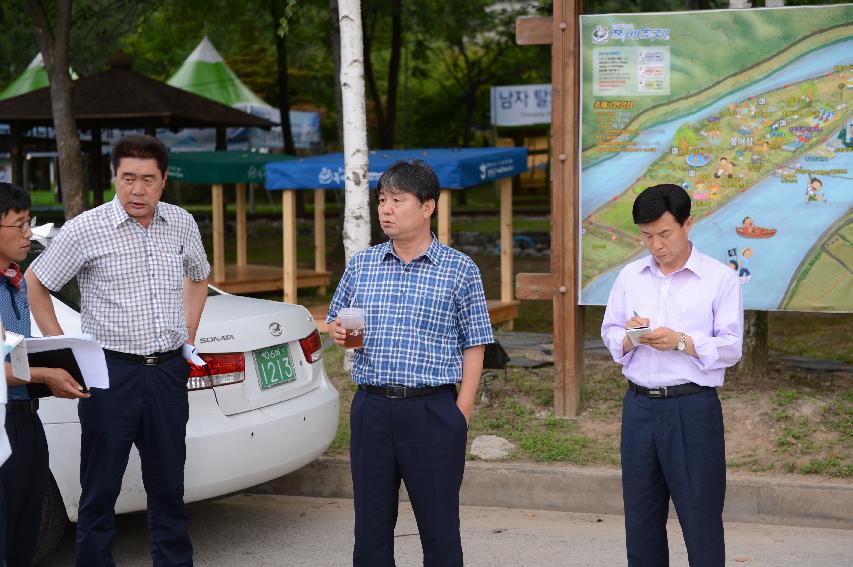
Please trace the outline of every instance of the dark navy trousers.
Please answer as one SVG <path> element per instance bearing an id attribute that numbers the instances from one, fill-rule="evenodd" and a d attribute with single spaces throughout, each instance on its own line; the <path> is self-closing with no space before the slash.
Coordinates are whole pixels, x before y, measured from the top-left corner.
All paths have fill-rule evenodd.
<path id="1" fill-rule="evenodd" d="M 12 452 L 9 458 L 0 468 L 0 488 L 3 493 L 0 500 L 5 500 L 5 524 L 2 529 L 5 535 L 5 555 L 6 567 L 30 567 L 35 551 L 41 520 L 44 497 L 49 474 L 48 451 L 44 430 L 37 412 L 14 410 L 15 402 L 9 400 L 6 410 L 5 426 Z M 0 556 L 0 566 L 4 557 Z"/>
<path id="2" fill-rule="evenodd" d="M 650 398 L 629 390 L 624 397 L 621 446 L 623 496 L 625 514 L 628 567 L 665 567 L 670 564 L 666 526 L 671 496 L 681 525 L 690 567 L 724 567 L 725 551 L 722 515 L 725 496 L 725 455 L 722 410 L 716 390 L 708 389 L 692 395 L 670 398 Z"/>
<path id="3" fill-rule="evenodd" d="M 351 428 L 351 460 L 355 514 L 355 539 L 353 562 L 355 567 L 394 567 L 394 529 L 397 521 L 400 480 L 404 481 L 409 495 L 420 534 L 425 567 L 462 567 L 463 558 L 459 526 L 459 494 L 464 471 L 467 436 L 467 422 L 456 405 L 454 391 L 446 391 L 423 397 L 403 399 L 389 399 L 383 395 L 358 390 L 353 399 L 350 418 Z"/>
<path id="4" fill-rule="evenodd" d="M 82 490 L 77 528 L 76 566 L 81 567 L 113 567 L 112 546 L 115 533 L 114 511 L 132 444 L 136 445 L 140 455 L 143 481 L 147 495 L 147 508 L 152 564 L 156 567 L 192 566 L 192 547 L 188 533 L 188 518 L 183 501 L 184 491 L 185 439 L 188 410 L 187 384 L 189 368 L 185 360 L 178 355 L 152 366 L 107 356 L 107 364 L 110 380 L 110 389 L 93 389 L 91 398 L 80 400 L 78 408 L 82 432 L 81 451 L 81 482 Z"/>

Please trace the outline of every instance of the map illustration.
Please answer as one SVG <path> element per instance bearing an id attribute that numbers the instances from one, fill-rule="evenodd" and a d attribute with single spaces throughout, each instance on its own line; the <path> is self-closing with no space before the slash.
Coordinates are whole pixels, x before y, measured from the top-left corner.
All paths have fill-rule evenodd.
<path id="1" fill-rule="evenodd" d="M 731 267 L 739 276 L 747 309 L 853 312 L 853 4 L 835 6 L 632 15 L 582 16 L 581 217 L 581 304 L 604 304 L 621 266 L 646 254 L 631 218 L 632 202 L 644 188 L 661 183 L 678 183 L 692 196 L 694 224 L 689 237 L 699 250 Z"/>

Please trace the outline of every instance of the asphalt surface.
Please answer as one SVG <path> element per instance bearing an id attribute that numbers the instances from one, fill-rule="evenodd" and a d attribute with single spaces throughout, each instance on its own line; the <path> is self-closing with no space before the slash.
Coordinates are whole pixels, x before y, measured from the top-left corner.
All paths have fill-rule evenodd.
<path id="1" fill-rule="evenodd" d="M 288 567 L 292 566 L 333 567 L 351 565 L 352 527 L 352 500 L 249 494 L 240 494 L 222 500 L 194 504 L 189 507 L 196 566 L 235 567 Z M 526 567 L 553 566 L 613 567 L 625 565 L 623 518 L 619 516 L 476 507 L 463 507 L 461 513 L 465 564 L 470 567 L 522 566 Z M 728 555 L 727 565 L 755 567 L 841 567 L 853 565 L 853 531 L 744 523 L 727 523 L 726 528 Z M 146 519 L 142 513 L 118 517 L 118 534 L 114 550 L 117 566 L 130 567 L 150 565 Z M 400 567 L 422 565 L 422 559 L 415 521 L 409 503 L 401 503 L 397 532 L 396 559 Z M 59 549 L 41 565 L 49 567 L 66 567 L 73 564 L 73 530 L 68 528 Z M 672 567 L 688 565 L 678 522 L 670 521 L 669 528 Z"/>

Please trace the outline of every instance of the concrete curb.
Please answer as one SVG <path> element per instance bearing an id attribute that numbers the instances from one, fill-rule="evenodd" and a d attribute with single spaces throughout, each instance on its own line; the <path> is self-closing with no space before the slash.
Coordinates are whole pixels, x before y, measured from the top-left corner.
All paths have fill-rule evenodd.
<path id="1" fill-rule="evenodd" d="M 617 470 L 513 463 L 490 463 L 468 461 L 460 497 L 462 505 L 547 510 L 618 515 L 623 513 L 621 475 Z M 807 482 L 796 480 L 728 474 L 725 520 L 730 521 L 848 529 L 853 529 L 853 484 L 827 481 Z M 255 493 L 341 498 L 353 498 L 349 461 L 345 459 L 321 458 L 296 472 L 251 489 Z M 401 498 L 407 499 L 404 489 Z"/>

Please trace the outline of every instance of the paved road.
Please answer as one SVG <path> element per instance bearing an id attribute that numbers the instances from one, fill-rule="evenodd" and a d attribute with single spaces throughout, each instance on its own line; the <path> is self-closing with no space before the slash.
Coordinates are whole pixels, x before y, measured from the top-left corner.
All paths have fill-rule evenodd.
<path id="1" fill-rule="evenodd" d="M 352 504 L 351 500 L 240 494 L 229 498 L 190 506 L 192 535 L 196 549 L 195 564 L 199 567 L 342 567 L 351 565 Z M 617 567 L 625 564 L 622 516 L 615 516 L 472 507 L 463 507 L 462 524 L 467 567 L 540 566 Z M 732 523 L 727 525 L 728 565 L 752 567 L 840 567 L 853 565 L 853 532 L 842 530 Z M 121 567 L 149 566 L 145 516 L 137 514 L 119 518 L 115 557 Z M 410 506 L 403 502 L 397 532 L 397 562 L 400 567 L 418 566 L 422 561 L 416 527 Z M 42 566 L 65 567 L 73 564 L 73 533 L 69 528 L 59 550 Z M 673 567 L 687 566 L 686 556 L 677 522 L 669 525 Z"/>

